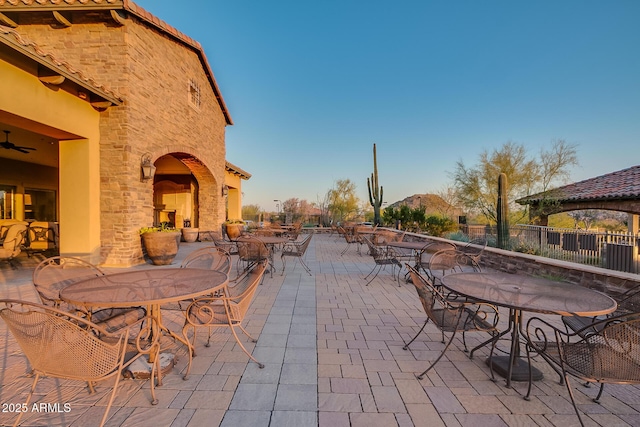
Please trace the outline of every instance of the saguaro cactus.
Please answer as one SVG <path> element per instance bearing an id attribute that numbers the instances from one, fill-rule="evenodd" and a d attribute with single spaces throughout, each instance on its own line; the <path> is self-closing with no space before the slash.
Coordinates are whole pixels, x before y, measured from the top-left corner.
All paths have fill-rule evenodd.
<path id="1" fill-rule="evenodd" d="M 498 194 L 496 211 L 497 209 L 497 247 L 504 249 L 508 249 L 509 239 L 508 209 L 507 188 L 507 175 L 501 172 L 498 178 Z"/>
<path id="2" fill-rule="evenodd" d="M 374 212 L 374 224 L 379 225 L 380 223 L 380 208 L 382 204 L 383 200 L 383 187 L 378 185 L 377 157 L 376 152 L 376 145 L 374 142 L 373 147 L 374 171 L 371 175 L 371 177 L 367 179 L 369 198 L 370 203 L 373 208 Z"/>

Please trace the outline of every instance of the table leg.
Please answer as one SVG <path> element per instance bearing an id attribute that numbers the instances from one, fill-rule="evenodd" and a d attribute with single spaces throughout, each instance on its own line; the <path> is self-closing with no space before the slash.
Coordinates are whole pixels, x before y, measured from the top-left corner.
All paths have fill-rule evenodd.
<path id="1" fill-rule="evenodd" d="M 159 305 L 157 308 L 156 320 L 157 318 L 158 326 L 160 332 L 165 332 L 175 339 L 183 343 L 187 348 L 189 352 L 193 353 L 193 349 L 191 343 L 187 340 L 186 340 L 181 336 L 175 333 L 165 326 L 163 325 L 162 320 L 162 315 L 161 310 Z"/>
<path id="2" fill-rule="evenodd" d="M 510 309 L 509 316 L 509 327 L 506 331 L 511 331 L 511 339 L 510 352 L 508 356 L 494 356 L 490 359 L 486 361 L 496 373 L 506 378 L 506 386 L 511 387 L 511 381 L 529 381 L 529 363 L 520 357 L 520 334 L 522 322 L 522 311 L 518 310 Z M 535 367 L 531 367 L 532 373 L 532 380 L 537 381 L 543 378 L 542 372 Z"/>
<path id="3" fill-rule="evenodd" d="M 146 362 L 142 362 L 139 366 L 137 361 L 132 364 L 130 368 L 131 375 L 137 378 L 144 378 L 150 374 L 150 381 L 156 381 L 156 386 L 162 386 L 162 376 L 172 369 L 174 362 L 173 355 L 168 353 L 165 355 L 162 351 L 160 340 L 163 333 L 167 333 L 187 346 L 188 351 L 193 351 L 191 344 L 182 337 L 176 334 L 162 324 L 162 313 L 159 304 L 153 304 L 147 307 L 147 315 L 146 324 L 142 329 L 137 338 L 138 351 L 146 354 Z M 151 404 L 156 404 L 158 400 L 154 398 Z"/>

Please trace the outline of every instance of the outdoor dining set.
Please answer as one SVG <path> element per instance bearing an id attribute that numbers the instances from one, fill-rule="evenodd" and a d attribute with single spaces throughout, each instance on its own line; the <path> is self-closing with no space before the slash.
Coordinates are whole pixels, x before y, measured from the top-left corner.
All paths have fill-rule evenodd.
<path id="1" fill-rule="evenodd" d="M 600 390 L 594 401 L 599 401 L 606 383 L 640 383 L 640 285 L 612 297 L 595 290 L 544 277 L 493 271 L 482 271 L 481 259 L 487 240 L 476 240 L 460 247 L 443 240 L 402 241 L 404 233 L 377 232 L 375 227 L 354 226 L 337 230 L 347 243 L 343 255 L 352 244 L 365 244 L 376 266 L 365 279 L 375 272 L 374 279 L 384 266 L 400 267 L 397 276 L 391 276 L 399 283 L 403 263 L 407 270 L 407 282 L 412 282 L 427 316 L 419 332 L 404 345 L 405 351 L 419 337 L 430 320 L 441 332 L 444 348 L 440 354 L 417 378 L 422 379 L 444 355 L 457 333 L 461 333 L 464 346 L 470 357 L 481 347 L 491 346 L 487 361 L 492 379 L 495 372 L 506 379 L 506 386 L 510 387 L 512 381 L 528 381 L 529 386 L 524 399 L 529 400 L 533 381 L 540 381 L 544 375 L 532 364 L 532 357 L 538 355 L 550 364 L 566 387 L 579 421 L 584 425 L 568 377 L 574 376 L 588 383 L 600 383 Z M 469 351 L 465 339 L 465 334 L 472 331 L 489 333 L 489 338 Z M 559 316 L 562 320 L 562 328 L 545 317 L 532 316 L 523 322 L 523 312 Z M 499 308 L 508 309 L 508 320 L 506 329 L 498 330 Z M 495 355 L 496 344 L 505 336 L 510 340 L 505 355 Z M 445 340 L 445 333 L 450 333 L 450 337 Z"/>
<path id="2" fill-rule="evenodd" d="M 185 381 L 190 377 L 200 342 L 196 338 L 203 329 L 209 333 L 204 345 L 209 347 L 214 332 L 222 328 L 230 331 L 239 349 L 261 369 L 265 366 L 244 343 L 257 341 L 245 328 L 245 319 L 265 273 L 276 270 L 276 258 L 279 254 L 283 276 L 288 257 L 300 262 L 306 275 L 313 276 L 315 272 L 305 261 L 314 233 L 281 232 L 246 232 L 224 238 L 211 235 L 213 242 L 190 252 L 178 266 L 134 269 L 106 274 L 102 269 L 77 258 L 58 256 L 45 259 L 33 270 L 33 284 L 41 303 L 12 299 L 0 300 L 0 315 L 29 362 L 33 380 L 26 402 L 28 406 L 40 377 L 56 377 L 86 382 L 92 392 L 94 382 L 113 377 L 115 381 L 100 424 L 105 425 L 122 376 L 149 378 L 150 402 L 157 405 L 156 388 L 173 365 L 166 339 L 186 349 L 188 361 L 182 373 Z M 640 383 L 640 286 L 616 296 L 560 281 L 556 278 L 500 272 L 484 267 L 486 240 L 457 245 L 443 239 L 408 239 L 405 232 L 357 226 L 335 228 L 346 244 L 340 255 L 346 258 L 349 248 L 357 246 L 356 258 L 368 259 L 372 269 L 363 279 L 363 291 L 376 292 L 371 283 L 393 283 L 395 291 L 405 283 L 412 283 L 424 315 L 411 335 L 402 335 L 402 349 L 412 353 L 420 341 L 431 341 L 427 325 L 436 326 L 442 343 L 437 355 L 414 376 L 422 381 L 450 349 L 458 336 L 470 359 L 482 348 L 488 351 L 486 362 L 491 380 L 502 375 L 509 389 L 514 381 L 529 383 L 524 398 L 529 400 L 534 382 L 542 380 L 545 374 L 535 365 L 544 359 L 566 387 L 578 420 L 583 423 L 570 381 L 570 376 L 601 386 L 595 401 L 601 398 L 605 384 Z M 181 315 L 182 327 L 175 327 L 164 320 L 168 309 Z M 467 333 L 487 334 L 471 349 L 467 344 Z M 379 273 L 388 266 L 392 269 L 391 279 Z M 21 413 L 13 423 L 20 425 Z"/>

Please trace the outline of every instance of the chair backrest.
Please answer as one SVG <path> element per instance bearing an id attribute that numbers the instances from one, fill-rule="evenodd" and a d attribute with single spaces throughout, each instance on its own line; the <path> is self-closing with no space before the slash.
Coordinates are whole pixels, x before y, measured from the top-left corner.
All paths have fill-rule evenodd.
<path id="1" fill-rule="evenodd" d="M 285 244 L 282 249 L 281 256 L 293 256 L 302 257 L 305 253 L 314 234 L 309 234 L 300 241 L 290 241 Z"/>
<path id="2" fill-rule="evenodd" d="M 440 278 L 448 274 L 456 272 L 470 271 L 479 272 L 480 268 L 471 257 L 460 251 L 450 249 L 446 249 L 437 252 L 431 256 L 428 265 L 428 270 L 432 278 Z"/>
<path id="3" fill-rule="evenodd" d="M 201 248 L 190 253 L 182 262 L 180 268 L 195 268 L 213 270 L 229 274 L 231 267 L 231 257 L 228 252 L 221 248 L 213 246 Z"/>
<path id="4" fill-rule="evenodd" d="M 460 250 L 472 258 L 478 263 L 480 262 L 480 259 L 487 245 L 487 239 L 483 237 L 473 239 L 463 246 Z"/>
<path id="5" fill-rule="evenodd" d="M 43 250 L 52 249 L 57 247 L 57 240 L 56 225 L 57 224 L 43 221 L 34 221 L 29 224 L 27 231 L 29 249 L 36 250 Z"/>
<path id="6" fill-rule="evenodd" d="M 344 234 L 343 234 L 347 243 L 361 243 L 361 237 L 357 232 L 354 227 L 344 228 Z"/>
<path id="7" fill-rule="evenodd" d="M 241 236 L 236 242 L 238 249 L 238 255 L 241 260 L 251 262 L 255 262 L 267 259 L 269 259 L 270 254 L 269 250 L 263 242 L 257 238 L 248 236 Z"/>
<path id="8" fill-rule="evenodd" d="M 399 235 L 392 231 L 382 230 L 372 234 L 370 239 L 372 243 L 379 245 L 383 245 L 392 242 L 396 241 Z"/>
<path id="9" fill-rule="evenodd" d="M 227 298 L 229 312 L 231 320 L 241 322 L 246 314 L 250 305 L 258 285 L 262 279 L 266 269 L 267 261 L 263 260 L 254 266 L 247 274 L 243 276 L 232 286 L 227 286 Z"/>
<path id="10" fill-rule="evenodd" d="M 306 251 L 309 245 L 311 240 L 312 240 L 313 234 L 310 234 L 306 237 L 305 237 L 303 241 L 298 244 L 299 245 L 299 249 L 298 249 L 302 257 Z"/>
<path id="11" fill-rule="evenodd" d="M 413 266 L 406 264 L 413 284 L 421 301 L 424 310 L 428 317 L 433 320 L 439 320 L 434 323 L 440 324 L 439 319 L 436 319 L 436 315 L 434 309 L 448 306 L 446 299 L 443 294 L 438 291 L 430 280 L 422 276 Z"/>
<path id="12" fill-rule="evenodd" d="M 629 290 L 619 297 L 621 299 L 616 299 L 618 304 L 618 308 L 616 309 L 616 313 L 636 313 L 640 312 L 640 285 Z"/>
<path id="13" fill-rule="evenodd" d="M 82 280 L 104 275 L 104 272 L 96 266 L 79 258 L 60 256 L 56 256 L 45 259 L 34 269 L 33 276 L 33 283 L 44 305 L 59 306 L 60 302 L 59 294 L 61 290 L 72 284 Z"/>
<path id="14" fill-rule="evenodd" d="M 582 351 L 596 351 L 602 369 L 595 368 L 594 377 L 602 382 L 640 383 L 640 314 L 634 313 L 609 318 L 605 322 L 605 326 L 597 333 L 591 334 L 583 339 L 589 344 Z M 590 358 L 581 357 L 577 354 L 567 362 L 570 367 L 582 372 L 580 364 L 582 360 L 588 362 Z M 588 369 L 594 370 L 593 365 L 589 365 Z"/>
<path id="15" fill-rule="evenodd" d="M 441 241 L 431 241 L 425 245 L 421 251 L 421 255 L 430 255 L 442 250 L 451 249 L 455 250 L 456 246 L 452 243 Z"/>
<path id="16" fill-rule="evenodd" d="M 124 331 L 119 340 L 108 344 L 97 337 L 107 332 L 83 318 L 38 304 L 22 301 L 0 300 L 0 315 L 6 324 L 35 371 L 50 376 L 88 381 L 98 380 L 114 372 L 121 363 L 123 355 Z"/>
<path id="17" fill-rule="evenodd" d="M 3 243 L 3 247 L 8 257 L 13 257 L 17 255 L 21 252 L 21 246 L 24 242 L 27 228 L 27 225 L 20 223 L 10 225 L 5 235 L 5 238 Z"/>
<path id="18" fill-rule="evenodd" d="M 214 236 L 215 237 L 212 237 L 215 246 L 224 250 L 230 254 L 233 255 L 233 254 L 237 254 L 237 246 L 235 242 L 228 241 L 223 239 L 220 239 Z"/>
<path id="19" fill-rule="evenodd" d="M 367 246 L 369 250 L 369 255 L 370 255 L 375 259 L 379 258 L 382 254 L 382 250 L 380 246 L 375 245 L 369 237 L 363 235 L 361 238 L 362 240 Z"/>

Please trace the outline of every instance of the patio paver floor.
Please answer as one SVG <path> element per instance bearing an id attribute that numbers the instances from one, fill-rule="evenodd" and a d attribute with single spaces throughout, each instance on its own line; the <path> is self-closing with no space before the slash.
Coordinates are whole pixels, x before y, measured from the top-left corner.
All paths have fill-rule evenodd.
<path id="1" fill-rule="evenodd" d="M 251 306 L 245 329 L 259 340 L 253 344 L 243 335 L 243 343 L 266 368 L 260 369 L 246 357 L 228 331 L 215 332 L 210 347 L 205 347 L 206 333 L 200 330 L 191 375 L 185 382 L 181 374 L 187 363 L 186 349 L 165 337 L 163 342 L 177 355 L 177 366 L 163 378 L 163 386 L 156 388 L 159 404 L 153 407 L 149 401 L 149 384 L 143 380 L 122 380 L 107 426 L 275 426 L 369 427 L 410 426 L 570 426 L 579 425 L 564 386 L 559 384 L 557 374 L 540 359 L 535 362 L 546 377 L 535 384 L 530 402 L 522 398 L 528 384 L 517 382 L 508 390 L 502 378 L 492 382 L 485 361 L 489 349 L 482 348 L 470 360 L 458 337 L 438 364 L 420 381 L 415 378 L 443 349 L 440 332 L 430 324 L 407 352 L 402 349 L 403 341 L 417 332 L 425 317 L 412 284 L 396 285 L 387 267 L 368 287 L 364 278 L 374 266 L 365 249 L 359 255 L 353 246 L 343 256 L 339 255 L 347 243 L 336 235 L 316 234 L 304 258 L 314 274 L 310 277 L 299 264 L 289 261 L 284 275 L 280 275 L 282 265 L 277 254 L 274 276 L 266 275 Z M 37 387 L 34 403 L 70 404 L 70 411 L 29 411 L 23 418 L 23 426 L 90 426 L 99 423 L 112 383 L 98 384 L 96 395 L 89 395 L 84 383 L 44 378 Z M 600 405 L 591 401 L 599 389 L 595 386 L 587 388 L 575 379 L 572 383 L 587 426 L 640 426 L 640 386 L 607 385 Z M 26 361 L 4 324 L 0 321 L 0 404 L 23 403 L 30 386 Z M 30 276 L 37 260 L 24 259 L 22 268 L 14 270 L 5 265 L 0 267 L 0 297 L 38 301 Z M 167 310 L 163 319 L 174 330 L 181 331 L 181 312 Z M 174 266 L 190 252 L 211 242 L 183 243 Z M 469 333 L 466 340 L 470 348 L 488 336 L 481 333 Z M 0 412 L 0 425 L 10 425 L 16 414 Z M 501 312 L 501 329 L 506 326 L 507 311 Z M 143 264 L 132 268 L 163 268 Z"/>

